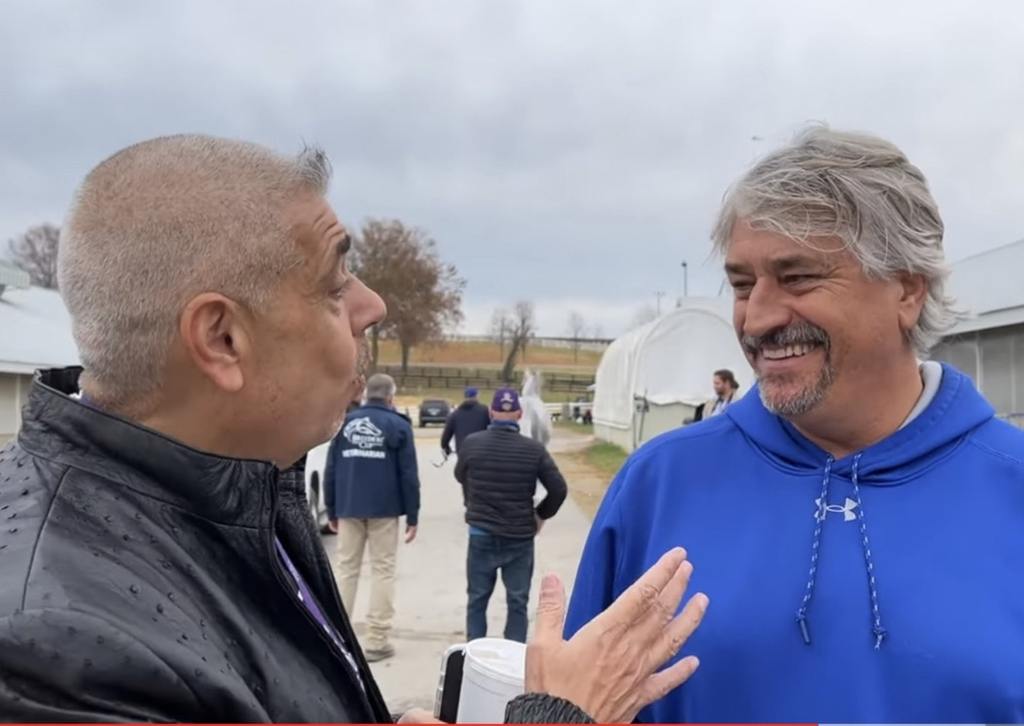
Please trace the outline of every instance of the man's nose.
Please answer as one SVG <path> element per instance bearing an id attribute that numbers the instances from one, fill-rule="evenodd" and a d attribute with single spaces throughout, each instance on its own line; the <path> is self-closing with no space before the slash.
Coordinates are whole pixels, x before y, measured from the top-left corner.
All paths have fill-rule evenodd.
<path id="1" fill-rule="evenodd" d="M 754 286 L 749 296 L 745 302 L 742 329 L 743 334 L 756 337 L 767 334 L 774 330 L 786 327 L 793 319 L 792 311 L 786 301 L 786 295 L 778 286 L 767 280 L 759 280 Z"/>
<path id="2" fill-rule="evenodd" d="M 387 314 L 387 307 L 382 298 L 374 291 L 365 285 L 362 281 L 357 279 L 353 282 L 355 287 L 351 295 L 352 305 L 350 309 L 350 314 L 353 333 L 361 336 L 370 327 L 385 321 Z"/>

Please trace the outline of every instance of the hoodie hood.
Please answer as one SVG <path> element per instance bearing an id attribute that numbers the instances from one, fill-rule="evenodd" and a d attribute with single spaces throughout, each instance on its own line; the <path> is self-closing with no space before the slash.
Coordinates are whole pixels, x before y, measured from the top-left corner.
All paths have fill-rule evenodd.
<path id="1" fill-rule="evenodd" d="M 731 405 L 725 412 L 763 455 L 779 468 L 796 473 L 821 471 L 830 464 L 831 474 L 849 478 L 856 461 L 860 484 L 872 485 L 900 484 L 954 451 L 966 435 L 993 417 L 994 410 L 975 388 L 971 380 L 951 366 L 943 363 L 941 382 L 934 398 L 921 414 L 907 425 L 876 444 L 838 460 L 806 438 L 789 422 L 765 409 L 756 385 L 738 402 Z"/>

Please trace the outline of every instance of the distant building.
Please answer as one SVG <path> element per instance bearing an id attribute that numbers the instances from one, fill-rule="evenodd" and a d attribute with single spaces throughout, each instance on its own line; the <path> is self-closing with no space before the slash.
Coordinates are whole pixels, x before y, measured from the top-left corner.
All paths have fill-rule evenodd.
<path id="1" fill-rule="evenodd" d="M 959 306 L 969 313 L 969 318 L 960 323 L 932 352 L 933 359 L 949 362 L 970 376 L 1000 416 L 1024 426 L 1024 239 L 965 259 L 953 265 L 951 290 Z"/>
<path id="2" fill-rule="evenodd" d="M 16 435 L 21 423 L 21 409 L 27 399 L 35 369 L 78 364 L 79 359 L 72 336 L 70 318 L 58 292 L 29 286 L 28 274 L 0 263 L 0 446 Z"/>
<path id="3" fill-rule="evenodd" d="M 712 378 L 715 370 L 726 368 L 733 371 L 741 385 L 741 396 L 752 385 L 754 376 L 737 340 L 731 319 L 732 299 L 688 297 L 682 305 L 618 338 L 608 347 L 597 370 L 594 395 L 593 416 L 595 437 L 620 446 L 630 452 L 660 434 L 683 425 L 684 421 L 693 417 L 697 406 L 713 396 Z"/>

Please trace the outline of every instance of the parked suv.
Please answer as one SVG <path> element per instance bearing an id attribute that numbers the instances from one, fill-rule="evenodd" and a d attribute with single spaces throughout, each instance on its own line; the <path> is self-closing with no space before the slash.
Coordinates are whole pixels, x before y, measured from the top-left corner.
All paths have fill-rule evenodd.
<path id="1" fill-rule="evenodd" d="M 419 424 L 422 429 L 429 423 L 436 423 L 445 424 L 451 411 L 451 406 L 447 401 L 436 399 L 426 399 L 421 402 L 419 410 Z"/>

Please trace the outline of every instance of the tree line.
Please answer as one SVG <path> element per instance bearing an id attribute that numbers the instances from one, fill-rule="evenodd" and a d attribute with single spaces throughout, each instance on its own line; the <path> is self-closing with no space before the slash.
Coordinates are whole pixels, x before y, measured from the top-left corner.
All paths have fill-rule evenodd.
<path id="1" fill-rule="evenodd" d="M 370 346 L 374 367 L 378 365 L 380 340 L 395 339 L 399 345 L 403 372 L 407 372 L 412 350 L 421 345 L 441 340 L 447 332 L 454 330 L 463 321 L 462 298 L 466 283 L 455 266 L 441 259 L 437 242 L 423 229 L 407 225 L 398 219 L 368 219 L 356 234 L 349 263 L 353 272 L 384 299 L 389 311 L 387 320 L 370 330 Z M 14 264 L 29 274 L 33 286 L 57 290 L 57 258 L 60 227 L 45 223 L 32 227 L 7 244 Z M 519 358 L 524 358 L 536 331 L 535 307 L 531 301 L 521 300 L 509 308 L 499 307 L 493 311 L 489 335 L 499 345 L 502 380 L 511 381 Z M 589 336 L 601 337 L 600 327 L 589 328 L 580 312 L 570 311 L 566 329 L 577 362 L 582 340 Z"/>

